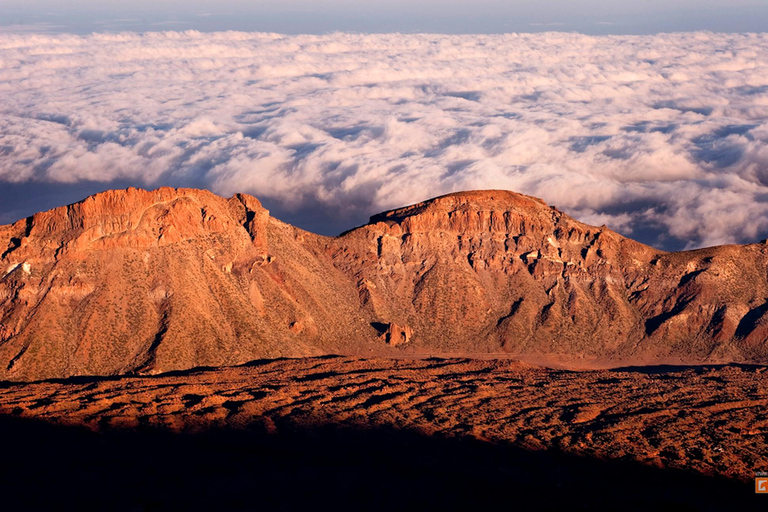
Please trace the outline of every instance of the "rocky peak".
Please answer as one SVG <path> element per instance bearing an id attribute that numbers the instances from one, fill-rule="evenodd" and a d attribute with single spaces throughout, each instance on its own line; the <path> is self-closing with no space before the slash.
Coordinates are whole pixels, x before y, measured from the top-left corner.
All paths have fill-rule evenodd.
<path id="1" fill-rule="evenodd" d="M 243 235 L 247 234 L 255 244 L 266 246 L 266 224 L 270 214 L 256 198 L 242 194 L 227 200 L 207 191 L 192 189 L 178 189 L 165 187 L 150 191 L 133 188 L 106 191 L 89 197 L 77 203 L 36 214 L 4 228 L 10 233 L 8 247 L 2 248 L 2 262 L 12 264 L 19 261 L 56 258 L 68 253 L 107 250 L 121 247 L 139 249 L 164 246 L 217 233 L 241 230 Z"/>
<path id="2" fill-rule="evenodd" d="M 405 207 L 387 211 L 371 217 L 370 224 L 381 223 L 391 227 L 398 226 L 405 233 L 417 233 L 436 230 L 456 232 L 488 231 L 493 232 L 507 232 L 509 228 L 525 229 L 519 221 L 524 217 L 530 220 L 551 220 L 552 216 L 559 212 L 548 206 L 540 199 L 508 191 L 498 190 L 453 193 Z"/>
<path id="3" fill-rule="evenodd" d="M 526 266 L 537 276 L 563 272 L 568 265 L 577 270 L 604 264 L 633 267 L 645 265 L 662 252 L 621 236 L 604 226 L 596 227 L 579 222 L 537 198 L 503 190 L 486 190 L 454 193 L 409 206 L 388 211 L 372 217 L 369 224 L 361 228 L 355 236 L 364 233 L 376 247 L 376 253 L 386 260 L 388 254 L 407 252 L 418 255 L 441 247 L 441 253 L 465 259 L 475 268 L 490 268 L 514 271 Z"/>

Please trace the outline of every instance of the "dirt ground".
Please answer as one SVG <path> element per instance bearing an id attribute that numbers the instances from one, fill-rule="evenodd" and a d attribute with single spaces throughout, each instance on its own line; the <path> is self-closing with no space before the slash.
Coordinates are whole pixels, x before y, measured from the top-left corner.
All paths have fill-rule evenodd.
<path id="1" fill-rule="evenodd" d="M 444 359 L 372 359 L 327 357 L 260 361 L 239 367 L 185 371 L 150 377 L 82 378 L 26 384 L 6 383 L 0 387 L 0 432 L 5 446 L 0 488 L 29 507 L 135 510 L 199 509 L 264 510 L 318 506 L 329 498 L 336 508 L 393 509 L 503 505 L 507 508 L 631 509 L 710 510 L 736 506 L 768 506 L 768 497 L 754 495 L 754 471 L 768 470 L 768 374 L 762 366 L 644 367 L 582 372 L 542 368 L 510 360 Z"/>

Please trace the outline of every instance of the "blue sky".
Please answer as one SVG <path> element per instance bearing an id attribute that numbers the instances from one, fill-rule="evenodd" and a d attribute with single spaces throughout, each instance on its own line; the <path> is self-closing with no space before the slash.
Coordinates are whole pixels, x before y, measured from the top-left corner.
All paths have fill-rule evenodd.
<path id="1" fill-rule="evenodd" d="M 336 31 L 367 32 L 503 33 L 516 32 L 573 31 L 589 34 L 650 34 L 662 32 L 705 30 L 721 32 L 768 32 L 768 0 L 643 0 L 631 1 L 585 0 L 520 0 L 516 1 L 484 0 L 465 1 L 411 0 L 370 1 L 348 0 L 288 0 L 284 1 L 204 0 L 106 1 L 98 0 L 0 0 L 0 30 L 85 33 L 101 32 L 176 30 L 194 29 L 204 31 L 235 30 L 289 33 L 324 33 Z"/>

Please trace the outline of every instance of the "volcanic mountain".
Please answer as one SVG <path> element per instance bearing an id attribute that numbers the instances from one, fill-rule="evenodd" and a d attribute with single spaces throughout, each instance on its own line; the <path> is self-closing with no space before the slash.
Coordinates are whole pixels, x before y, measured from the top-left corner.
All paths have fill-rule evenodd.
<path id="1" fill-rule="evenodd" d="M 78 203 L 41 213 L 0 228 L 0 379 L 29 380 L 75 376 L 155 373 L 204 366 L 238 365 L 256 359 L 333 354 L 390 356 L 477 355 L 509 356 L 573 367 L 608 367 L 638 363 L 768 362 L 768 245 L 763 243 L 666 253 L 621 236 L 607 228 L 584 225 L 536 198 L 501 190 L 455 193 L 374 216 L 368 224 L 333 238 L 315 235 L 274 219 L 256 198 L 242 194 L 226 199 L 204 190 L 162 188 L 151 192 L 133 188 L 99 193 Z"/>

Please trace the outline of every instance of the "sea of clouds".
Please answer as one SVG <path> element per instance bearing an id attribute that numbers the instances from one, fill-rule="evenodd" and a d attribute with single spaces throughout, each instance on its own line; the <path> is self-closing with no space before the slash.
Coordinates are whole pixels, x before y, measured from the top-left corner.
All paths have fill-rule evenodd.
<path id="1" fill-rule="evenodd" d="M 538 196 L 583 221 L 608 227 L 661 248 L 688 248 L 721 243 L 756 241 L 768 235 L 768 34 L 681 33 L 652 36 L 589 36 L 565 33 L 482 35 L 335 34 L 290 36 L 260 33 L 165 32 L 51 36 L 0 34 L 0 187 L 34 183 L 41 185 L 83 183 L 197 186 L 225 195 L 246 191 L 264 200 L 276 216 L 330 234 L 365 221 L 370 214 L 457 190 L 503 188 Z"/>

